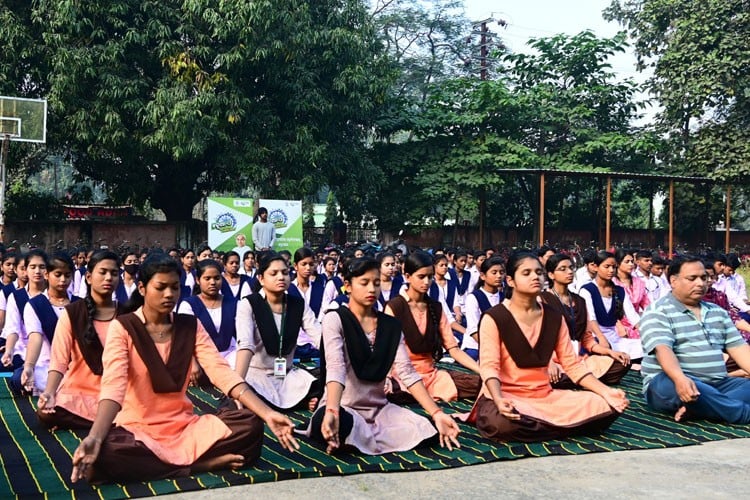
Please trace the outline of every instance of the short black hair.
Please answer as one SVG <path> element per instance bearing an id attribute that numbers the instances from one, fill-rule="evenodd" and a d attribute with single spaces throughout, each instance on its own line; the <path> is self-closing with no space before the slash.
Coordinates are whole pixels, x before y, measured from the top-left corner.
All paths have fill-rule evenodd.
<path id="1" fill-rule="evenodd" d="M 682 267 L 686 264 L 690 263 L 699 262 L 706 265 L 703 259 L 697 256 L 689 255 L 679 255 L 672 260 L 667 270 L 667 276 L 670 278 L 679 274 Z M 713 266 L 710 264 L 708 265 L 711 267 Z"/>

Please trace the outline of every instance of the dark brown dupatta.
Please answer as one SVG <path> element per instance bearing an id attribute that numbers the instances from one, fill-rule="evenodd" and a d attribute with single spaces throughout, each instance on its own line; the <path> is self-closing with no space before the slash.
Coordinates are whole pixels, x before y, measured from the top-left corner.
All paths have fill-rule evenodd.
<path id="1" fill-rule="evenodd" d="M 543 305 L 543 316 L 540 334 L 536 344 L 532 347 L 509 310 L 501 303 L 484 312 L 495 321 L 500 335 L 500 340 L 505 346 L 516 365 L 521 368 L 535 368 L 548 366 L 557 341 L 562 318 L 561 314 L 547 306 Z"/>
<path id="2" fill-rule="evenodd" d="M 97 375 L 101 375 L 103 371 L 102 361 L 103 347 L 98 335 L 90 339 L 85 338 L 89 328 L 89 315 L 86 300 L 79 300 L 69 304 L 65 308 L 70 320 L 73 339 L 77 343 L 85 362 L 93 373 Z M 115 316 L 121 314 L 122 308 L 118 302 Z"/>
<path id="3" fill-rule="evenodd" d="M 129 333 L 138 354 L 146 365 L 154 392 L 161 393 L 181 392 L 188 375 L 195 349 L 197 320 L 193 315 L 178 314 L 174 316 L 172 343 L 168 361 L 164 363 L 151 337 L 146 329 L 145 325 L 135 313 L 130 313 L 117 318 Z"/>
<path id="4" fill-rule="evenodd" d="M 420 332 L 410 309 L 409 305 L 404 297 L 400 295 L 388 301 L 387 305 L 394 312 L 394 317 L 400 321 L 402 326 L 405 342 L 412 353 L 425 354 L 430 353 L 436 361 L 441 358 L 443 345 L 440 329 L 440 322 L 443 312 L 441 303 L 425 297 L 429 316 L 426 323 L 426 330 L 424 333 Z"/>

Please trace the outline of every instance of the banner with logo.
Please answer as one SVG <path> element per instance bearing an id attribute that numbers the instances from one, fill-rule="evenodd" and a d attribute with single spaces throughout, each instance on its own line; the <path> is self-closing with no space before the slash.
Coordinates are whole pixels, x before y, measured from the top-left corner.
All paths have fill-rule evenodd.
<path id="1" fill-rule="evenodd" d="M 254 212 L 253 199 L 237 198 L 209 197 L 207 207 L 208 229 L 208 244 L 212 249 L 220 251 L 230 251 L 236 247 L 251 246 L 251 231 Z"/>
<path id="2" fill-rule="evenodd" d="M 274 225 L 276 229 L 276 238 L 274 246 L 274 250 L 278 251 L 283 250 L 287 250 L 293 253 L 299 248 L 303 246 L 303 231 L 302 202 L 290 200 L 267 200 L 261 199 L 258 206 L 267 208 L 268 212 L 268 222 Z"/>

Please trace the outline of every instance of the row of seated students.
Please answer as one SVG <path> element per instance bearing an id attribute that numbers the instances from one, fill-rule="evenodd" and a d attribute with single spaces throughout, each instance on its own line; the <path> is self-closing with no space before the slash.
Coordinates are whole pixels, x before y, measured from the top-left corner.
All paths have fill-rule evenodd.
<path id="1" fill-rule="evenodd" d="M 290 288 L 289 266 L 282 256 L 270 252 L 259 259 L 256 291 L 240 298 L 225 289 L 224 266 L 208 258 L 196 265 L 196 294 L 181 301 L 181 265 L 163 252 L 147 256 L 138 270 L 137 288 L 126 308 L 115 297 L 120 278 L 120 258 L 108 251 L 93 253 L 85 274 L 86 298 L 78 301 L 66 294 L 74 266 L 65 256 L 30 253 L 24 260 L 29 271 L 29 292 L 47 298 L 47 314 L 32 306 L 23 307 L 25 354 L 16 368 L 18 389 L 39 390 L 38 418 L 50 428 L 82 428 L 90 430 L 74 454 L 73 480 L 85 478 L 95 482 L 155 479 L 247 465 L 260 456 L 264 421 L 284 447 L 292 452 L 298 445 L 293 424 L 282 412 L 299 407 L 314 410 L 307 428 L 298 430 L 331 451 L 346 447 L 368 454 L 402 451 L 436 441 L 449 448 L 458 445 L 459 426 L 436 404 L 467 397 L 476 401 L 467 418 L 485 437 L 501 441 L 534 441 L 605 430 L 629 404 L 623 391 L 605 385 L 618 383 L 627 370 L 632 357 L 615 349 L 591 318 L 590 307 L 568 288 L 575 276 L 571 259 L 561 254 L 548 255 L 544 266 L 535 254 L 514 252 L 506 262 L 496 256 L 481 262 L 476 290 L 504 288 L 502 300 L 477 314 L 477 332 L 464 331 L 477 342 L 479 363 L 459 345 L 456 315 L 429 291 L 444 259 L 416 251 L 403 260 L 403 286 L 393 282 L 384 305 L 381 287 L 389 259 L 356 258 L 345 263 L 338 288 L 342 292 L 317 315 L 312 306 L 314 256 L 308 248 L 295 253 L 296 283 Z M 186 392 L 189 385 L 212 384 L 228 396 L 217 414 L 196 416 Z M 321 349 L 321 378 L 293 363 L 301 334 L 305 335 L 311 349 Z M 392 402 L 415 401 L 430 415 L 432 422 Z M 443 370 L 437 364 L 446 354 L 468 371 Z M 604 295 L 616 304 L 619 286 L 603 282 Z M 596 267 L 607 267 L 609 254 Z M 49 282 L 47 292 L 41 283 L 46 275 Z M 587 391 L 566 390 L 580 386 Z"/>

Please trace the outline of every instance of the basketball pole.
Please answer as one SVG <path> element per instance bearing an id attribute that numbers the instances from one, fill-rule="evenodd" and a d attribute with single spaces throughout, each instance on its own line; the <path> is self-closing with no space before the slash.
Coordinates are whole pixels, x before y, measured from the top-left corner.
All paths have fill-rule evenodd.
<path id="1" fill-rule="evenodd" d="M 6 177 L 6 161 L 8 156 L 10 143 L 10 134 L 4 134 L 1 148 L 0 149 L 0 243 L 4 242 L 5 210 Z"/>

